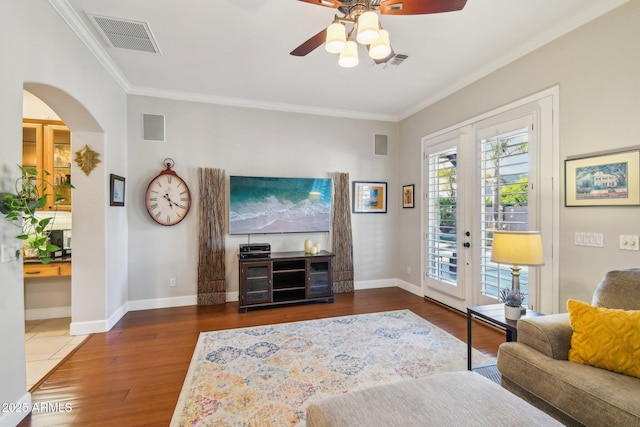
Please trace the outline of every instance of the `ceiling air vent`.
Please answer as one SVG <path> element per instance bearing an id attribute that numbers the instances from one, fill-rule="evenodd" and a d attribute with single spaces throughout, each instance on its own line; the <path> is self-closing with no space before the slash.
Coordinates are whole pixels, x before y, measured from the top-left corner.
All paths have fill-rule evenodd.
<path id="1" fill-rule="evenodd" d="M 87 13 L 87 15 L 108 44 L 112 47 L 156 54 L 161 54 L 157 44 L 149 28 L 148 23 L 102 16 Z"/>
<path id="2" fill-rule="evenodd" d="M 388 64 L 391 65 L 397 66 L 401 64 L 407 59 L 408 59 L 408 55 L 404 54 L 396 54 L 389 62 L 388 60 Z"/>

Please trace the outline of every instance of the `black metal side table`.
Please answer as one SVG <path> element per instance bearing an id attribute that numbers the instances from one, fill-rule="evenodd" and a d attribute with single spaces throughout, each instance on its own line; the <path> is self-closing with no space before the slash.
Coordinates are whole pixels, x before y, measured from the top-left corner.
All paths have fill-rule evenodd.
<path id="1" fill-rule="evenodd" d="M 468 355 L 468 370 L 472 370 L 472 362 L 471 358 L 472 352 L 472 317 L 479 318 L 501 329 L 505 330 L 507 342 L 517 341 L 517 320 L 505 319 L 504 303 L 496 304 L 477 306 L 467 308 L 467 333 Z M 521 315 L 521 319 L 543 316 L 543 314 L 532 310 L 527 309 L 526 314 Z"/>

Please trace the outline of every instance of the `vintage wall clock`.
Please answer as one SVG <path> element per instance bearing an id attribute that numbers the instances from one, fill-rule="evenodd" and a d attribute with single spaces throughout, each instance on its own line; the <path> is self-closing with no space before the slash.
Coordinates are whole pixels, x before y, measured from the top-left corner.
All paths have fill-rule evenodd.
<path id="1" fill-rule="evenodd" d="M 163 163 L 165 166 L 165 170 L 161 171 L 159 175 L 152 179 L 147 188 L 145 199 L 145 205 L 148 212 L 152 219 L 157 223 L 164 226 L 171 226 L 179 223 L 186 217 L 189 211 L 191 203 L 191 196 L 187 183 L 171 169 L 175 162 L 171 159 L 165 159 Z"/>

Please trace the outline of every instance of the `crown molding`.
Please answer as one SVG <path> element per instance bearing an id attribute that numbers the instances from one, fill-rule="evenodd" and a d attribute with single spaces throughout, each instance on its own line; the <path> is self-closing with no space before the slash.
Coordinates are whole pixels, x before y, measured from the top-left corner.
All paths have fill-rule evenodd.
<path id="1" fill-rule="evenodd" d="M 128 80 L 106 52 L 104 48 L 96 39 L 84 23 L 81 18 L 69 4 L 66 0 L 48 0 L 51 5 L 67 24 L 94 55 L 122 89 L 127 93 L 131 90 L 131 85 Z"/>
<path id="2" fill-rule="evenodd" d="M 215 96 L 206 94 L 163 90 L 145 87 L 132 87 L 127 93 L 131 95 L 135 95 L 194 102 L 258 109 L 274 111 L 326 116 L 343 118 L 382 121 L 389 122 L 397 122 L 398 118 L 394 115 L 378 114 L 349 110 L 343 110 L 294 104 L 278 103 L 243 98 Z"/>

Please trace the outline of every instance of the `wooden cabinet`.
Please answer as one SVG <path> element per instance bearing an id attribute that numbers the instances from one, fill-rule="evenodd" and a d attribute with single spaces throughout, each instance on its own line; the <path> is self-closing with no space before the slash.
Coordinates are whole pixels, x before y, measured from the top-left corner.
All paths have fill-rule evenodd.
<path id="1" fill-rule="evenodd" d="M 304 302 L 317 301 L 333 302 L 334 298 L 332 287 L 332 266 L 333 254 L 322 250 L 319 254 L 313 255 L 297 252 L 272 253 L 269 258 L 239 258 L 239 303 L 240 311 L 245 312 L 249 308 Z"/>
<path id="2" fill-rule="evenodd" d="M 61 121 L 44 121 L 32 119 L 23 119 L 23 167 L 37 170 L 37 179 L 44 179 L 56 187 L 57 192 L 66 199 L 57 204 L 57 210 L 71 211 L 71 189 L 60 185 L 66 183 L 71 183 L 71 163 L 72 159 L 70 130 Z M 45 210 L 55 210 L 54 198 L 50 196 Z M 49 172 L 47 176 L 44 171 Z"/>
<path id="3" fill-rule="evenodd" d="M 40 262 L 26 263 L 25 261 L 23 268 L 23 278 L 50 277 L 56 277 L 71 276 L 71 261 L 64 261 L 62 262 L 54 262 L 47 264 L 41 264 Z"/>

